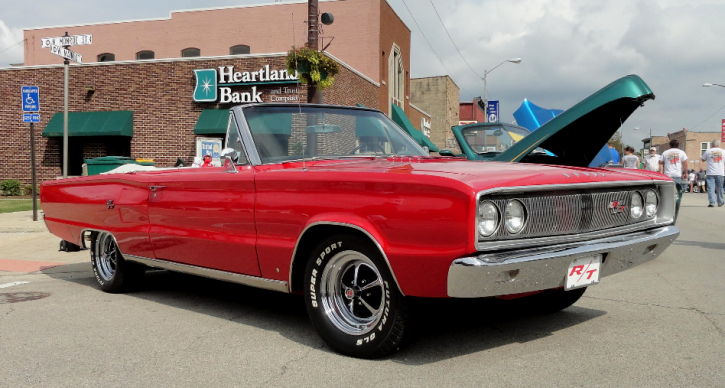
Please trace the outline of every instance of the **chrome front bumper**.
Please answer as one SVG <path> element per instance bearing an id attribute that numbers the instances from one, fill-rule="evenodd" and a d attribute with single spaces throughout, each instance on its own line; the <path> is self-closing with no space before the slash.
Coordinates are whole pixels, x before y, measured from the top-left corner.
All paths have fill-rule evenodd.
<path id="1" fill-rule="evenodd" d="M 515 294 L 562 287 L 565 285 L 565 276 L 570 263 L 575 259 L 600 254 L 604 255 L 600 270 L 600 278 L 618 273 L 656 258 L 679 236 L 679 231 L 674 225 L 645 231 L 583 242 L 494 253 L 487 253 L 455 260 L 449 269 L 447 285 L 449 297 L 473 298 Z"/>

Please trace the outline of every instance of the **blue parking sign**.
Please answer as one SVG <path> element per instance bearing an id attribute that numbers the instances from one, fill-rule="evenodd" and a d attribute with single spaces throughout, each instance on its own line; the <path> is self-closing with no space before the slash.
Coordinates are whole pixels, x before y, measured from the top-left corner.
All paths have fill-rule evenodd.
<path id="1" fill-rule="evenodd" d="M 40 121 L 40 114 L 23 114 L 23 122 L 30 123 L 39 123 Z"/>
<path id="2" fill-rule="evenodd" d="M 21 89 L 22 102 L 23 112 L 39 112 L 40 108 L 39 101 L 39 86 L 23 86 Z"/>

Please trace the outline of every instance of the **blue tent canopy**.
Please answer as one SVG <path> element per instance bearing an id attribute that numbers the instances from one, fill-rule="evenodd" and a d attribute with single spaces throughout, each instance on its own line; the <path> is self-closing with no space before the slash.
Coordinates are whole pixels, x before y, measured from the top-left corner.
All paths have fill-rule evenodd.
<path id="1" fill-rule="evenodd" d="M 527 129 L 532 132 L 556 116 L 562 113 L 564 110 L 556 109 L 548 109 L 537 106 L 525 98 L 521 105 L 513 114 L 517 124 L 518 125 Z M 605 165 L 612 160 L 612 156 L 606 144 L 605 144 L 590 164 L 589 167 L 597 167 Z"/>

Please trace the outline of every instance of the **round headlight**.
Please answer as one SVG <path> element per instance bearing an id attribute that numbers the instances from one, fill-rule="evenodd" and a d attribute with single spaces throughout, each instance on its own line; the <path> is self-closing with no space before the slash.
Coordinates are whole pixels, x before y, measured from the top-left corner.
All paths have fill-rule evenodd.
<path id="1" fill-rule="evenodd" d="M 642 196 L 637 192 L 633 192 L 631 198 L 630 213 L 632 219 L 638 219 L 642 216 L 643 210 L 643 203 Z"/>
<path id="2" fill-rule="evenodd" d="M 495 205 L 491 202 L 486 201 L 480 204 L 479 209 L 479 220 L 478 229 L 480 236 L 487 237 L 491 235 L 497 230 L 499 221 L 499 214 L 498 210 Z"/>
<path id="3" fill-rule="evenodd" d="M 649 218 L 653 217 L 656 213 L 658 206 L 658 199 L 656 193 L 650 189 L 645 195 L 645 215 Z"/>
<path id="4" fill-rule="evenodd" d="M 505 225 L 506 229 L 509 233 L 514 234 L 519 233 L 522 229 L 524 225 L 525 221 L 525 212 L 523 204 L 517 200 L 509 200 L 506 206 L 505 215 Z"/>

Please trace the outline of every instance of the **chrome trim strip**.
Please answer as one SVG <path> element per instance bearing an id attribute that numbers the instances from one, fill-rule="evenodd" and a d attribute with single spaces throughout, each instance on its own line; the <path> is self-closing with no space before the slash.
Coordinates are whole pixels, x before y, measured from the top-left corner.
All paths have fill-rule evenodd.
<path id="1" fill-rule="evenodd" d="M 84 234 L 88 232 L 103 232 L 107 233 L 112 237 L 122 256 L 126 260 L 146 265 L 150 267 L 163 269 L 219 280 L 231 282 L 258 288 L 288 293 L 288 287 L 287 282 L 240 274 L 212 269 L 168 261 L 148 258 L 133 255 L 125 254 L 121 251 L 114 235 L 110 232 L 102 230 L 88 228 L 81 231 L 81 245 L 84 249 L 88 249 L 85 244 Z"/>
<path id="2" fill-rule="evenodd" d="M 287 282 L 268 279 L 218 270 L 201 267 L 179 263 L 162 260 L 146 258 L 132 255 L 122 255 L 126 260 L 146 265 L 150 267 L 163 269 L 219 280 L 240 284 L 253 287 L 286 293 L 288 293 L 288 287 Z"/>
<path id="3" fill-rule="evenodd" d="M 292 272 L 294 265 L 294 261 L 300 241 L 309 228 L 319 225 L 328 225 L 349 227 L 357 230 L 363 233 L 372 241 L 373 241 L 383 257 L 401 295 L 405 296 L 401 288 L 400 287 L 394 272 L 390 264 L 389 259 L 379 243 L 371 234 L 361 227 L 353 224 L 327 221 L 319 221 L 307 225 L 300 234 L 296 242 L 290 262 L 289 277 L 289 293 L 292 289 Z"/>
<path id="4" fill-rule="evenodd" d="M 487 251 L 547 245 L 580 241 L 590 239 L 609 237 L 618 234 L 649 229 L 655 227 L 669 225 L 673 223 L 674 209 L 672 215 L 665 214 L 664 218 L 659 214 L 653 219 L 625 226 L 585 233 L 537 238 L 487 241 L 479 242 L 478 229 L 479 218 L 478 213 L 478 205 L 481 201 L 481 196 L 493 194 L 503 194 L 527 192 L 543 192 L 547 191 L 581 189 L 595 189 L 613 187 L 624 187 L 650 185 L 657 187 L 664 185 L 673 185 L 672 181 L 642 180 L 635 181 L 622 181 L 561 184 L 530 186 L 500 187 L 481 191 L 476 195 L 475 210 L 476 214 L 473 235 L 476 251 Z M 674 200 L 672 204 L 674 208 Z"/>
<path id="5" fill-rule="evenodd" d="M 449 296 L 467 298 L 517 294 L 561 287 L 565 285 L 568 267 L 573 260 L 599 254 L 603 254 L 603 261 L 600 267 L 600 278 L 612 275 L 657 258 L 679 235 L 679 230 L 672 225 L 660 228 L 581 243 L 556 245 L 532 249 L 483 254 L 454 260 L 449 269 L 447 280 L 447 291 Z"/>

